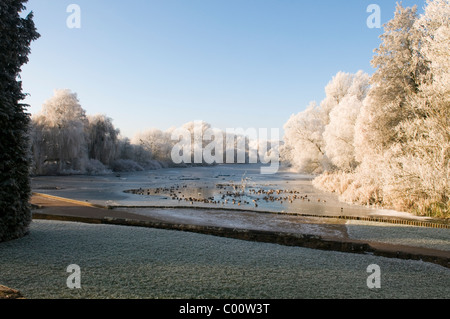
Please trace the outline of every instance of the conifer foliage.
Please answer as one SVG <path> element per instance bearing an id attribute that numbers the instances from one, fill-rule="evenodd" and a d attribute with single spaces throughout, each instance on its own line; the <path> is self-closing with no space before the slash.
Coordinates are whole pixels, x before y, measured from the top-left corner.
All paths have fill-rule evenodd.
<path id="1" fill-rule="evenodd" d="M 22 65 L 28 62 L 31 42 L 39 37 L 33 21 L 33 14 L 29 13 L 25 18 L 21 17 L 21 12 L 25 10 L 24 0 L 1 0 L 0 6 L 0 137 L 0 242 L 20 237 L 27 233 L 27 229 L 31 219 L 31 213 L 29 205 L 30 188 L 29 177 L 29 162 L 27 133 L 29 121 L 29 116 L 25 111 L 26 104 L 21 103 L 25 96 L 22 92 L 22 85 L 19 77 Z"/>

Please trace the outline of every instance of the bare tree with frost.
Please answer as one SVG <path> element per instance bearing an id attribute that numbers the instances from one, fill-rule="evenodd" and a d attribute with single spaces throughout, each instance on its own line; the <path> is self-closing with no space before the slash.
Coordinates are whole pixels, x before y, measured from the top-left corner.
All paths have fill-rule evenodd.
<path id="1" fill-rule="evenodd" d="M 112 119 L 103 114 L 99 114 L 95 115 L 91 115 L 87 116 L 88 122 L 86 129 L 88 148 L 88 153 L 89 159 L 94 159 L 99 161 L 105 165 L 109 165 L 118 157 L 118 143 L 120 131 L 113 126 Z"/>
<path id="2" fill-rule="evenodd" d="M 167 163 L 171 163 L 171 151 L 173 144 L 170 133 L 157 129 L 149 129 L 147 130 L 136 134 L 133 138 L 132 142 L 133 144 L 142 146 L 144 149 L 149 151 L 152 155 L 152 159 L 162 162 Z"/>
<path id="3" fill-rule="evenodd" d="M 53 173 L 76 172 L 83 172 L 88 157 L 85 131 L 88 121 L 84 110 L 80 104 L 76 94 L 66 89 L 55 90 L 53 97 L 49 99 L 43 104 L 41 112 L 33 118 L 35 130 L 43 129 L 40 133 L 36 132 L 33 134 L 41 134 L 44 138 L 44 145 L 34 145 L 35 151 L 41 153 L 42 151 L 35 148 L 41 147 L 45 147 L 45 159 L 42 160 L 48 168 L 53 166 Z"/>

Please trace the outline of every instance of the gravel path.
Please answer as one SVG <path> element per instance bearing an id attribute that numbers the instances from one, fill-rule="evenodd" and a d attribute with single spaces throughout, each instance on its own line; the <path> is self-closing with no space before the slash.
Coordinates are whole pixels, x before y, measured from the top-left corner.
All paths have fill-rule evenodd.
<path id="1" fill-rule="evenodd" d="M 31 234 L 18 240 L 0 244 L 0 282 L 4 285 L 18 289 L 27 298 L 236 298 L 427 298 L 450 298 L 450 272 L 448 268 L 419 261 L 410 261 L 380 257 L 309 249 L 243 241 L 191 233 L 144 228 L 34 220 L 31 225 Z M 81 269 L 81 289 L 68 289 L 65 283 L 69 274 L 66 269 L 69 264 L 78 264 Z M 372 264 L 380 265 L 381 272 L 381 289 L 371 289 L 367 288 L 367 267 Z"/>

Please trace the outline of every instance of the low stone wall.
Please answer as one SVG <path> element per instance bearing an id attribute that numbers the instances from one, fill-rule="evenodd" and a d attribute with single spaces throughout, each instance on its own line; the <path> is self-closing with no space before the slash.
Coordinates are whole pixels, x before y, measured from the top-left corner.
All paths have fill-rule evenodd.
<path id="1" fill-rule="evenodd" d="M 141 221 L 128 219 L 110 218 L 107 217 L 103 219 L 102 223 L 106 224 L 153 228 L 191 232 L 203 234 L 243 240 L 278 244 L 288 246 L 293 246 L 317 249 L 359 253 L 364 253 L 372 251 L 369 245 L 365 243 L 357 241 L 347 241 L 343 240 L 339 241 L 328 240 L 316 235 L 288 233 L 268 231 L 209 226 L 182 224 L 177 224 L 158 222 Z"/>

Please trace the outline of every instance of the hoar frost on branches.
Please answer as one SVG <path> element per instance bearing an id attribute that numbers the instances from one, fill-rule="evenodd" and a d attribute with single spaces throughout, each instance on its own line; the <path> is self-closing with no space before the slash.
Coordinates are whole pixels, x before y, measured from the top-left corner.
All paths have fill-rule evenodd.
<path id="1" fill-rule="evenodd" d="M 41 111 L 33 117 L 29 132 L 31 141 L 31 151 L 33 160 L 32 173 L 39 175 L 54 174 L 99 174 L 110 173 L 111 169 L 120 171 L 143 170 L 151 155 L 140 146 L 132 145 L 125 139 L 120 136 L 120 131 L 114 127 L 112 119 L 103 114 L 87 115 L 85 111 L 81 106 L 76 94 L 67 89 L 55 90 L 54 96 L 44 103 Z M 138 159 L 142 159 L 142 163 L 136 163 Z"/>
<path id="2" fill-rule="evenodd" d="M 240 134 L 232 134 L 218 129 L 212 128 L 210 124 L 203 121 L 194 121 L 186 123 L 179 128 L 171 128 L 165 131 L 157 129 L 150 129 L 137 133 L 132 140 L 120 136 L 120 131 L 114 127 L 112 119 L 103 114 L 87 115 L 85 111 L 81 106 L 76 94 L 67 89 L 55 90 L 54 95 L 44 103 L 41 111 L 32 118 L 29 134 L 31 140 L 32 168 L 32 173 L 38 175 L 67 174 L 102 174 L 114 172 L 137 171 L 164 168 L 173 166 L 206 165 L 225 163 L 230 152 L 234 158 L 229 159 L 236 163 L 240 155 L 243 155 L 244 162 L 248 164 L 251 147 L 268 150 L 264 157 L 270 156 L 275 158 L 277 153 L 272 144 L 279 144 L 266 141 L 271 147 L 263 144 L 255 145 L 247 136 Z M 186 161 L 181 163 L 175 162 L 172 156 L 174 147 L 181 144 Z M 174 140 L 174 134 L 177 130 L 188 136 L 180 141 Z M 203 158 L 203 150 L 209 150 L 215 161 Z M 219 144 L 226 138 L 227 143 Z"/>
<path id="3" fill-rule="evenodd" d="M 283 157 L 282 161 L 290 165 L 301 172 L 314 173 L 322 173 L 324 169 L 328 164 L 328 160 L 325 154 L 325 146 L 322 134 L 324 131 L 324 115 L 322 110 L 318 107 L 316 103 L 312 102 L 305 111 L 292 116 L 287 122 L 284 127 L 285 132 L 284 141 L 284 145 L 281 153 Z"/>
<path id="4" fill-rule="evenodd" d="M 450 57 L 450 5 L 448 0 L 428 0 L 423 15 L 418 16 L 416 8 L 405 8 L 398 4 L 394 18 L 386 24 L 380 47 L 376 51 L 371 64 L 377 69 L 370 79 L 370 88 L 360 107 L 360 111 L 356 119 L 354 135 L 354 151 L 356 167 L 351 171 L 335 162 L 339 169 L 316 178 L 313 184 L 320 188 L 340 193 L 342 200 L 367 204 L 378 204 L 401 210 L 415 211 L 420 214 L 444 217 L 448 216 L 450 181 L 450 121 L 450 85 L 449 81 Z M 332 152 L 325 147 L 328 156 L 333 159 Z"/>
<path id="5" fill-rule="evenodd" d="M 369 76 L 360 70 L 355 74 L 340 72 L 335 76 L 325 88 L 326 96 L 319 106 L 313 101 L 305 111 L 292 116 L 285 125 L 284 145 L 281 150 L 282 160 L 290 165 L 296 170 L 307 173 L 319 174 L 334 168 L 349 170 L 356 166 L 355 153 L 353 143 L 355 122 L 369 86 Z"/>
<path id="6" fill-rule="evenodd" d="M 355 149 L 355 124 L 369 89 L 369 75 L 360 71 L 354 75 L 338 73 L 341 77 L 345 76 L 347 84 L 346 88 L 342 93 L 340 99 L 336 100 L 336 104 L 331 108 L 329 115 L 329 122 L 324 131 L 323 135 L 325 143 L 325 151 L 328 157 L 335 167 L 346 172 L 353 171 L 359 163 L 356 158 Z M 337 82 L 337 77 L 332 83 Z"/>
<path id="7" fill-rule="evenodd" d="M 388 162 L 388 172 L 386 184 L 386 197 L 391 203 L 410 208 L 427 215 L 448 216 L 450 200 L 450 86 L 449 78 L 450 62 L 450 4 L 448 0 L 427 1 L 424 14 L 415 21 L 414 27 L 420 35 L 420 45 L 419 50 L 428 71 L 421 76 L 416 94 L 408 96 L 405 108 L 410 116 L 406 118 L 395 128 L 395 132 L 399 138 L 399 142 L 394 143 L 388 152 L 392 160 Z"/>
<path id="8" fill-rule="evenodd" d="M 32 145 L 36 168 L 36 173 L 48 173 L 49 166 L 54 172 L 77 171 L 83 171 L 88 157 L 85 131 L 88 121 L 85 113 L 80 104 L 76 94 L 66 90 L 55 90 L 54 96 L 45 102 L 40 113 L 33 117 L 32 140 L 35 141 Z"/>

